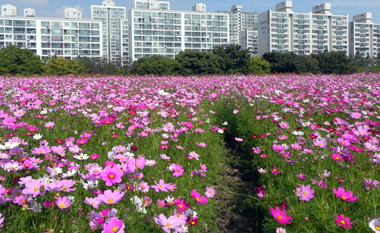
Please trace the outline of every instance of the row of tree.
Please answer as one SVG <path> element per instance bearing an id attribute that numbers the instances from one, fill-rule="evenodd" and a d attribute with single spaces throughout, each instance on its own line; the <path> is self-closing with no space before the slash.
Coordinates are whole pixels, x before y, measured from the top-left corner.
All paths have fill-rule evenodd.
<path id="1" fill-rule="evenodd" d="M 66 60 L 61 57 L 42 60 L 37 56 L 33 55 L 31 51 L 14 46 L 8 46 L 0 50 L 0 75 L 12 74 L 25 75 L 37 74 L 50 75 L 81 74 L 113 74 L 136 75 L 156 74 L 157 75 L 182 75 L 186 76 L 193 75 L 227 74 L 250 74 L 287 73 L 302 73 L 345 74 L 366 71 L 380 71 L 380 55 L 376 58 L 364 58 L 357 54 L 353 57 L 347 56 L 345 52 L 329 52 L 326 50 L 322 53 L 307 55 L 300 55 L 292 52 L 288 53 L 279 53 L 273 52 L 263 54 L 262 58 L 256 57 L 251 57 L 248 50 L 234 44 L 230 44 L 225 47 L 219 46 L 214 48 L 209 52 L 202 52 L 190 50 L 182 51 L 173 59 L 162 56 L 154 56 L 147 58 L 141 58 L 134 62 L 131 67 L 112 64 L 103 58 L 92 58 L 82 57 L 72 60 Z"/>

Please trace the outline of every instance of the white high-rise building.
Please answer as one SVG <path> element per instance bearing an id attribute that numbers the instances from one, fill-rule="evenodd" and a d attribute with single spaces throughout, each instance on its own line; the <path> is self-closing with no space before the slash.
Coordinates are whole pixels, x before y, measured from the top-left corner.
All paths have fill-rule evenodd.
<path id="1" fill-rule="evenodd" d="M 228 13 L 229 15 L 230 40 L 231 45 L 232 44 L 239 44 L 240 35 L 239 33 L 247 29 L 248 30 L 253 30 L 258 21 L 258 13 L 256 12 L 243 12 L 242 9 L 242 5 L 234 5 L 231 7 L 231 11 L 219 11 L 217 12 L 224 13 Z"/>
<path id="2" fill-rule="evenodd" d="M 74 59 L 79 56 L 96 57 L 102 57 L 102 52 L 101 48 L 102 42 L 101 34 L 102 30 L 102 22 L 88 19 L 69 19 L 57 18 L 35 17 L 36 13 L 33 9 L 28 8 L 24 10 L 24 16 L 0 16 L 0 48 L 10 45 L 18 46 L 25 49 L 29 49 L 33 54 L 38 55 L 43 58 L 48 58 L 52 56 L 58 56 L 67 59 Z M 9 9 L 15 9 L 14 6 Z"/>
<path id="3" fill-rule="evenodd" d="M 258 51 L 259 47 L 258 42 L 258 31 L 257 29 L 251 30 L 246 29 L 240 32 L 239 45 L 241 45 L 242 49 L 248 49 L 251 56 L 254 57 L 258 56 Z"/>
<path id="4" fill-rule="evenodd" d="M 359 50 L 360 55 L 364 57 L 377 57 L 380 52 L 380 23 L 372 23 L 372 13 L 367 12 L 353 16 L 353 20 L 350 24 L 350 55 L 354 56 Z"/>
<path id="5" fill-rule="evenodd" d="M 18 8 L 16 6 L 8 4 L 4 5 L 2 5 L 1 8 L 1 16 L 10 17 L 15 17 L 19 15 L 18 12 Z"/>
<path id="6" fill-rule="evenodd" d="M 198 4 L 193 8 L 197 11 L 186 11 L 164 10 L 160 8 L 161 4 L 157 0 L 145 1 L 136 1 L 133 3 L 136 7 L 139 3 L 154 3 L 157 9 L 143 7 L 137 8 L 131 8 L 129 16 L 129 30 L 130 34 L 129 38 L 130 50 L 129 48 L 130 59 L 133 61 L 143 57 L 149 57 L 155 55 L 160 55 L 172 58 L 181 51 L 188 50 L 196 50 L 202 52 L 209 51 L 215 46 L 226 46 L 229 42 L 229 15 L 226 13 L 210 12 L 200 11 L 207 7 L 203 4 Z"/>
<path id="7" fill-rule="evenodd" d="M 64 9 L 64 14 L 66 19 L 82 19 L 82 12 L 79 10 L 75 8 L 68 8 Z"/>
<path id="8" fill-rule="evenodd" d="M 103 57 L 107 59 L 110 63 L 119 64 L 121 61 L 122 52 L 120 46 L 121 36 L 120 32 L 121 28 L 121 20 L 126 19 L 126 8 L 124 7 L 115 6 L 114 2 L 110 0 L 106 0 L 102 2 L 102 5 L 91 5 L 91 19 L 95 20 L 99 20 L 103 22 L 103 30 L 102 32 L 103 42 L 102 46 L 103 50 Z"/>
<path id="9" fill-rule="evenodd" d="M 331 4 L 327 3 L 316 5 L 311 13 L 297 13 L 292 11 L 292 1 L 284 1 L 276 5 L 275 11 L 269 10 L 259 14 L 258 26 L 259 42 L 259 54 L 260 56 L 266 52 L 278 52 L 282 53 L 289 52 L 294 52 L 300 54 L 306 54 L 317 53 L 326 49 L 329 51 L 346 51 L 349 55 L 348 34 L 348 15 L 336 15 L 331 13 Z"/>
<path id="10" fill-rule="evenodd" d="M 121 52 L 121 56 L 122 66 L 128 66 L 131 62 L 129 56 L 129 26 L 128 19 L 122 19 L 121 22 L 120 38 L 121 38 L 120 44 Z"/>
<path id="11" fill-rule="evenodd" d="M 162 10 L 170 10 L 170 2 L 165 1 L 153 0 L 135 0 L 133 1 L 132 2 L 132 8 L 143 9 Z"/>

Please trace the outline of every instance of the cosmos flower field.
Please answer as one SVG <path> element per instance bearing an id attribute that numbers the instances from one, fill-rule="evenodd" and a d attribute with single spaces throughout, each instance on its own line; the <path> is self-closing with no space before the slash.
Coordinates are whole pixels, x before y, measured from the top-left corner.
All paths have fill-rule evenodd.
<path id="1" fill-rule="evenodd" d="M 380 124 L 379 108 L 380 98 L 380 74 L 356 74 L 348 76 L 333 75 L 329 76 L 274 75 L 268 76 L 168 77 L 102 77 L 0 78 L 0 223 L 2 232 L 221 232 L 218 222 L 221 212 L 221 206 L 218 179 L 230 160 L 252 184 L 243 193 L 246 197 L 245 206 L 258 212 L 258 217 L 253 219 L 261 232 L 380 232 L 379 181 L 380 148 L 379 144 Z"/>

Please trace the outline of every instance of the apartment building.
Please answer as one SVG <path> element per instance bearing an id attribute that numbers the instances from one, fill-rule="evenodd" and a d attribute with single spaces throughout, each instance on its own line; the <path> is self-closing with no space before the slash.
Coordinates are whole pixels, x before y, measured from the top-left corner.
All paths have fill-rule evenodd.
<path id="1" fill-rule="evenodd" d="M 239 35 L 239 46 L 240 44 L 243 49 L 248 49 L 251 56 L 254 57 L 258 56 L 258 51 L 259 47 L 258 40 L 258 31 L 256 27 L 255 29 L 251 30 L 246 29 L 240 32 Z"/>
<path id="2" fill-rule="evenodd" d="M 121 42 L 122 38 L 120 33 L 121 27 L 121 20 L 126 19 L 126 7 L 115 6 L 114 2 L 110 0 L 106 0 L 102 2 L 102 5 L 91 5 L 91 20 L 100 20 L 102 23 L 102 35 L 103 43 L 102 41 L 103 57 L 105 58 L 110 62 L 116 64 L 120 64 L 122 57 Z"/>
<path id="3" fill-rule="evenodd" d="M 23 17 L 18 15 L 18 9 L 14 6 L 9 4 L 1 6 L 0 27 L 0 48 L 10 45 L 18 46 L 25 49 L 29 49 L 33 54 L 38 55 L 42 58 L 48 58 L 52 56 L 60 56 L 66 59 L 74 59 L 80 56 L 95 57 L 102 56 L 102 38 L 101 36 L 102 26 L 101 22 L 87 19 L 81 19 L 81 13 L 79 10 L 72 8 L 65 9 L 65 18 L 57 18 L 37 17 L 35 10 L 31 8 L 25 8 Z"/>
<path id="4" fill-rule="evenodd" d="M 346 51 L 349 55 L 349 50 L 348 19 L 348 15 L 336 15 L 331 13 L 331 3 L 326 3 L 320 4 L 313 7 L 313 11 L 309 13 L 300 13 L 292 11 L 293 4 L 292 1 L 284 1 L 275 5 L 275 11 L 269 10 L 259 14 L 258 18 L 259 52 L 260 57 L 264 52 L 281 52 L 279 53 L 294 52 L 300 54 L 309 54 L 326 50 L 330 51 Z"/>
<path id="5" fill-rule="evenodd" d="M 231 7 L 231 11 L 217 11 L 220 13 L 229 13 L 230 43 L 235 44 L 239 44 L 240 32 L 246 30 L 250 30 L 250 31 L 254 29 L 254 25 L 257 24 L 258 20 L 258 13 L 256 12 L 243 12 L 242 9 L 242 5 L 234 5 Z"/>
<path id="6" fill-rule="evenodd" d="M 349 31 L 350 29 L 350 55 L 355 56 L 358 50 L 362 57 L 377 57 L 380 52 L 380 23 L 372 23 L 372 13 L 367 12 L 353 16 L 353 20 L 350 24 Z"/>
<path id="7" fill-rule="evenodd" d="M 226 46 L 229 42 L 229 15 L 226 13 L 210 12 L 206 12 L 206 5 L 201 3 L 194 6 L 192 11 L 180 11 L 170 10 L 170 5 L 167 5 L 167 11 L 163 9 L 161 4 L 156 0 L 141 1 L 135 0 L 132 5 L 137 7 L 139 2 L 148 3 L 149 7 L 131 8 L 129 16 L 129 28 L 130 38 L 129 42 L 130 48 L 129 50 L 130 58 L 133 61 L 143 57 L 149 57 L 155 55 L 162 55 L 173 59 L 180 51 L 189 50 L 196 50 L 202 52 L 210 51 L 215 46 Z"/>
<path id="8" fill-rule="evenodd" d="M 131 62 L 129 56 L 129 24 L 128 19 L 122 19 L 120 23 L 121 24 L 120 37 L 121 38 L 120 42 L 121 54 L 121 58 L 122 66 L 128 66 Z"/>

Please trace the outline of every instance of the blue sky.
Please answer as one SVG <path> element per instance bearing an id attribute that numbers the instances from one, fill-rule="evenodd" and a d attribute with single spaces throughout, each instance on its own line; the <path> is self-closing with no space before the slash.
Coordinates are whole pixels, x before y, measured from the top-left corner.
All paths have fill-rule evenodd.
<path id="1" fill-rule="evenodd" d="M 24 8 L 29 7 L 36 9 L 38 16 L 45 17 L 63 17 L 63 9 L 67 7 L 75 7 L 82 10 L 84 18 L 90 18 L 90 5 L 100 5 L 103 0 L 0 0 L 0 5 L 9 3 L 18 7 L 21 14 Z M 193 5 L 197 3 L 204 3 L 207 7 L 207 11 L 212 12 L 219 10 L 230 10 L 231 6 L 235 4 L 243 5 L 243 11 L 254 12 L 252 11 L 262 12 L 270 9 L 274 10 L 277 3 L 281 2 L 281 0 L 261 0 L 259 1 L 249 0 L 173 0 L 170 1 L 172 10 L 191 10 Z M 372 22 L 380 23 L 380 0 L 331 0 L 327 2 L 332 4 L 332 14 L 349 14 L 350 21 L 352 20 L 352 16 L 366 12 L 372 12 L 373 17 Z M 311 12 L 313 6 L 323 3 L 325 2 L 323 0 L 293 0 L 293 12 Z M 114 0 L 117 6 L 125 6 L 128 10 L 131 6 L 132 0 Z"/>

